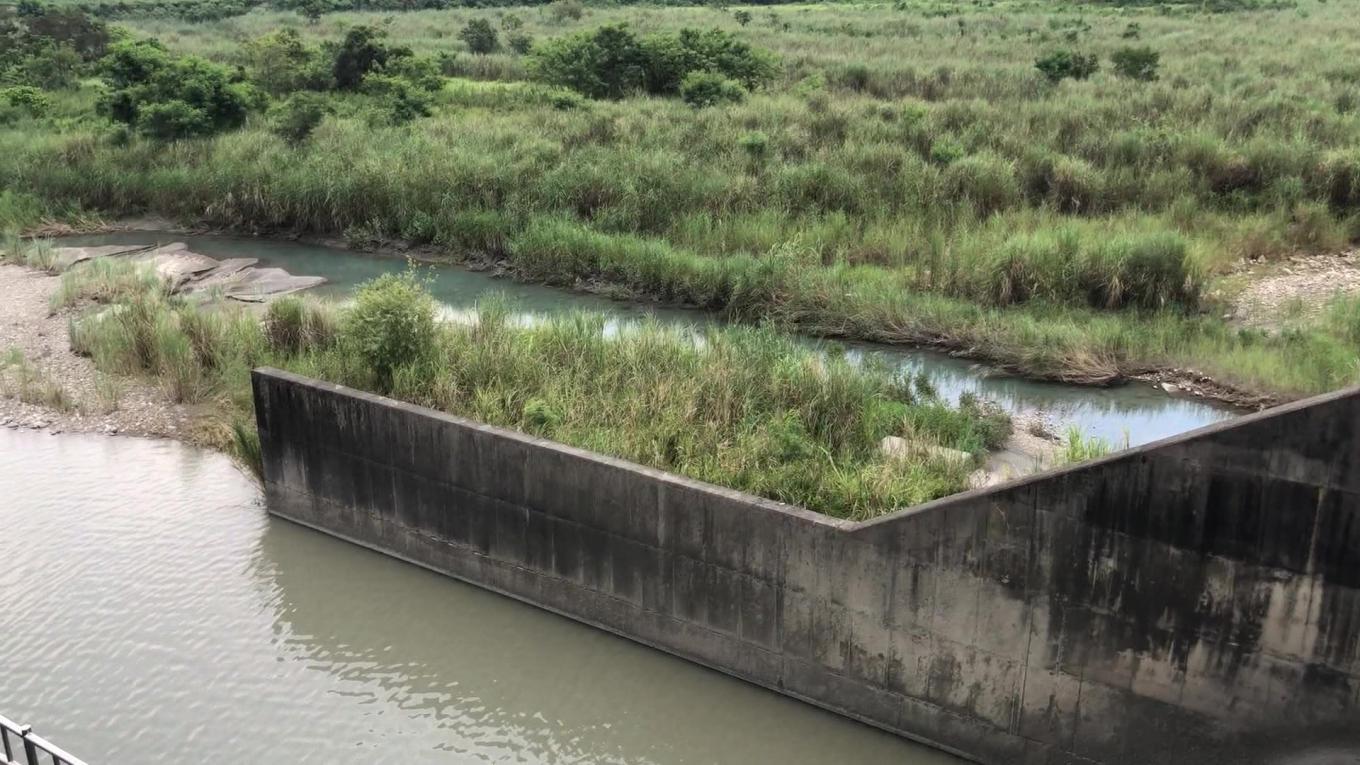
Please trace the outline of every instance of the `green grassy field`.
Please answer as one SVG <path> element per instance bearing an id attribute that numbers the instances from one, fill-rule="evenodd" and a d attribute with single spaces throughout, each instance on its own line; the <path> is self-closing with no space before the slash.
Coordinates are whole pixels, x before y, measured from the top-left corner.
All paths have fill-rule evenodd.
<path id="1" fill-rule="evenodd" d="M 848 4 L 706 7 L 520 7 L 324 14 L 317 21 L 267 8 L 200 24 L 159 15 L 121 17 L 129 36 L 159 38 L 171 52 L 206 57 L 255 85 L 278 80 L 253 43 L 280 27 L 295 28 L 309 56 L 320 58 L 355 24 L 374 24 L 438 73 L 423 116 L 395 121 L 384 117 L 391 96 L 372 90 L 322 93 L 329 114 L 302 140 L 285 139 L 278 127 L 286 91 L 259 100 L 242 125 L 207 137 L 167 141 L 130 132 L 95 113 L 105 71 L 91 64 L 71 86 L 51 90 L 45 115 L 10 108 L 0 127 L 0 221 L 23 227 L 42 219 L 158 213 L 183 221 L 231 228 L 342 233 L 355 244 L 424 243 L 456 259 L 504 261 L 521 278 L 651 296 L 819 334 L 945 347 L 1031 375 L 1098 384 L 1158 370 L 1193 369 L 1241 391 L 1289 398 L 1356 382 L 1355 302 L 1340 301 L 1316 324 L 1272 334 L 1237 329 L 1222 321 L 1225 277 L 1241 262 L 1340 251 L 1360 234 L 1360 15 L 1354 2 L 1303 0 L 1285 7 L 1212 13 L 1195 6 L 1126 7 L 1049 2 Z M 698 109 L 678 98 L 638 94 L 615 100 L 586 99 L 535 79 L 534 51 L 556 37 L 616 23 L 642 34 L 717 27 L 775 55 L 775 75 L 738 102 Z M 1035 61 L 1060 49 L 1096 56 L 1100 68 L 1087 78 L 1049 82 Z M 1120 76 L 1111 56 L 1127 47 L 1148 47 L 1160 57 L 1155 80 Z M 488 20 L 503 44 L 496 53 L 472 54 L 459 32 L 473 19 Z M 527 55 L 504 46 L 512 34 L 529 38 Z"/>

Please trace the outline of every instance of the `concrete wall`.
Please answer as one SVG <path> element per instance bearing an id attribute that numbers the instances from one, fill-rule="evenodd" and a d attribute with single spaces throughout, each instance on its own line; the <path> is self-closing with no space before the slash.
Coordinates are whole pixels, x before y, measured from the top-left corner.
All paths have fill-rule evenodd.
<path id="1" fill-rule="evenodd" d="M 1353 391 L 1317 398 L 1006 486 L 959 495 L 866 523 L 844 522 L 534 438 L 284 373 L 262 370 L 253 379 L 271 512 L 589 623 L 861 720 L 990 763 L 1252 763 L 1322 765 L 1360 762 L 1360 470 L 1360 393 Z"/>

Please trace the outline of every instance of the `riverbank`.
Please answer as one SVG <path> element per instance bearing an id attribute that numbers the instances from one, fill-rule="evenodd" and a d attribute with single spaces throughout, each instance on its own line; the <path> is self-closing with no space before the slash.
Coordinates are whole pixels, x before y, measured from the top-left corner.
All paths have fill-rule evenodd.
<path id="1" fill-rule="evenodd" d="M 436 321 L 438 306 L 415 273 L 387 274 L 361 288 L 350 305 L 286 297 L 269 303 L 263 316 L 227 302 L 206 303 L 173 295 L 136 275 L 146 265 L 111 257 L 104 268 L 81 266 L 67 274 L 75 298 L 90 297 L 105 306 L 71 324 L 72 347 L 107 373 L 151 381 L 174 402 L 204 408 L 202 430 L 249 466 L 259 467 L 249 384 L 250 370 L 263 365 L 280 367 L 796 505 L 838 517 L 867 518 L 964 490 L 988 464 L 989 454 L 1014 447 L 1011 422 L 1005 413 L 971 395 L 954 404 L 940 398 L 926 379 L 891 366 L 821 353 L 774 330 L 735 326 L 668 326 L 647 320 L 607 330 L 608 316 L 580 312 L 521 325 L 500 300 L 480 301 L 472 314 L 458 321 Z M 890 450 L 882 445 L 893 438 L 902 443 Z"/>
<path id="2" fill-rule="evenodd" d="M 72 350 L 68 328 L 76 309 L 53 311 L 51 303 L 61 284 L 61 277 L 20 265 L 0 262 L 0 381 L 0 427 L 46 429 L 55 432 L 82 432 L 166 437 L 194 441 L 192 408 L 173 403 L 158 386 L 138 379 L 110 376 L 97 370 L 92 360 L 78 355 Z"/>
<path id="3" fill-rule="evenodd" d="M 51 221 L 26 229 L 25 237 L 62 237 L 139 232 L 185 236 L 225 236 L 296 242 L 398 260 L 460 267 L 529 285 L 543 285 L 580 294 L 596 296 L 631 306 L 651 306 L 693 311 L 738 323 L 774 323 L 799 334 L 826 339 L 869 342 L 886 347 L 923 350 L 988 365 L 998 373 L 1024 379 L 1090 388 L 1145 384 L 1157 388 L 1172 397 L 1204 400 L 1242 411 L 1254 411 L 1287 402 L 1300 396 L 1245 388 L 1191 367 L 1148 364 L 1135 366 L 1124 372 L 1094 372 L 1089 368 L 1079 374 L 1068 371 L 1038 372 L 1028 363 L 1014 363 L 1007 354 L 999 354 L 987 343 L 937 330 L 918 337 L 884 334 L 865 327 L 861 332 L 840 327 L 821 329 L 807 319 L 790 319 L 776 310 L 772 316 L 751 315 L 670 299 L 641 288 L 599 278 L 553 279 L 525 271 L 510 258 L 475 252 L 456 253 L 433 245 L 394 239 L 359 246 L 338 234 L 325 235 L 288 230 L 248 229 L 198 224 L 182 224 L 157 216 L 112 219 L 86 218 L 69 222 Z"/>

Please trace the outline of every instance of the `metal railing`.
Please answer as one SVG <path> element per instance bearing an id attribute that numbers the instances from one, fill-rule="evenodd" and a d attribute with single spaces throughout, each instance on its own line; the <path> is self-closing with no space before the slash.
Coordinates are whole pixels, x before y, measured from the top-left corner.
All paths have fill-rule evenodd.
<path id="1" fill-rule="evenodd" d="M 84 761 L 77 758 L 32 732 L 31 725 L 20 725 L 0 715 L 0 750 L 3 754 L 3 761 L 0 765 L 48 765 L 87 765 Z M 21 752 L 23 759 L 15 758 Z"/>

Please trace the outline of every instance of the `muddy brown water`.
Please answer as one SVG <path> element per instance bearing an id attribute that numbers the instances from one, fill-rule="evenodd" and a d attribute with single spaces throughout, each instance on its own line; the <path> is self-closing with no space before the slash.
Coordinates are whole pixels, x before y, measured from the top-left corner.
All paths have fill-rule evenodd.
<path id="1" fill-rule="evenodd" d="M 321 763 L 719 763 L 817 765 L 830 762 L 947 765 L 957 759 L 588 627 L 270 516 L 266 516 L 258 487 L 223 456 L 169 441 L 0 429 L 0 710 L 92 764 L 260 762 Z"/>

